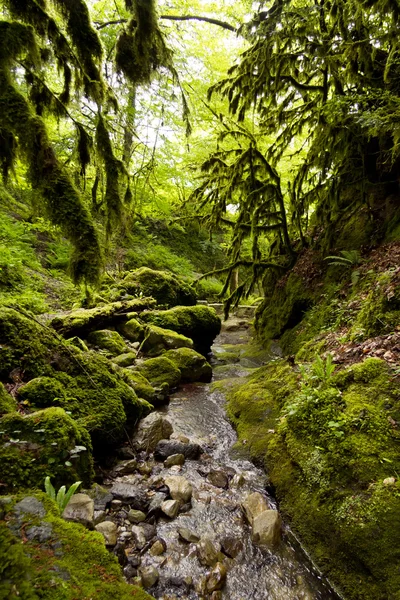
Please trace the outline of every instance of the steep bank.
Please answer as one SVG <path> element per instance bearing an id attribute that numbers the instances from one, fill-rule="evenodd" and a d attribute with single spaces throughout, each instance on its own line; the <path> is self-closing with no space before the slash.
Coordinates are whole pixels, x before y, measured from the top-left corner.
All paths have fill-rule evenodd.
<path id="1" fill-rule="evenodd" d="M 321 568 L 340 587 L 346 598 L 357 600 L 400 599 L 400 577 L 398 569 L 400 524 L 400 501 L 399 460 L 400 384 L 398 376 L 400 287 L 398 260 L 400 242 L 394 241 L 371 249 L 347 255 L 348 261 L 331 259 L 324 262 L 322 251 L 304 250 L 293 270 L 275 285 L 257 315 L 256 324 L 259 337 L 267 344 L 278 338 L 286 358 L 276 360 L 249 376 L 245 382 L 227 383 L 229 415 L 236 427 L 241 441 L 245 440 L 252 457 L 264 462 L 281 507 Z"/>

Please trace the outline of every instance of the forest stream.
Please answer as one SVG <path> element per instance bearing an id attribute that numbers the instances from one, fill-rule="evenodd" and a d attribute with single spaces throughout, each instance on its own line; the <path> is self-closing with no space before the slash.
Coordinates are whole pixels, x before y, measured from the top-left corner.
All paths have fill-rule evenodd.
<path id="1" fill-rule="evenodd" d="M 228 600 L 331 600 L 341 598 L 317 571 L 287 524 L 283 524 L 282 542 L 272 550 L 259 547 L 252 542 L 250 528 L 244 519 L 241 504 L 250 493 L 259 492 L 266 498 L 269 508 L 277 509 L 276 502 L 266 491 L 267 478 L 265 473 L 245 458 L 245 450 L 234 448 L 237 437 L 225 414 L 223 394 L 218 390 L 212 390 L 212 384 L 185 384 L 172 396 L 169 405 L 161 411 L 173 427 L 175 439 L 198 443 L 205 451 L 198 460 L 186 460 L 185 465 L 167 468 L 158 462 L 153 468 L 150 484 L 172 475 L 183 476 L 193 487 L 192 506 L 174 519 L 161 518 L 157 523 L 157 538 L 163 541 L 166 552 L 155 557 L 143 547 L 140 569 L 155 568 L 159 574 L 158 582 L 148 590 L 158 600 L 182 598 L 193 600 L 206 597 Z M 223 330 L 212 347 L 214 365 L 220 364 L 218 357 L 224 353 L 227 344 L 242 344 L 249 340 L 249 329 L 242 328 L 234 331 Z M 245 360 L 215 368 L 213 380 L 242 376 L 248 373 L 250 368 L 260 366 L 260 362 Z M 219 553 L 222 549 L 225 555 L 223 562 L 227 567 L 226 583 L 222 586 L 218 579 L 218 566 L 213 571 L 216 582 L 214 594 L 212 583 L 207 589 L 213 557 L 207 562 L 207 554 Z M 133 483 L 131 476 L 127 475 L 116 479 L 113 483 Z M 204 555 L 202 561 L 195 542 L 203 543 Z"/>

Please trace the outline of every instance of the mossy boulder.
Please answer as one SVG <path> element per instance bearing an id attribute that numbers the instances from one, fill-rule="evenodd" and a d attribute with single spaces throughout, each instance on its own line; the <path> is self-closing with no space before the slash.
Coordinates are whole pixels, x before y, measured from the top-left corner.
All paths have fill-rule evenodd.
<path id="1" fill-rule="evenodd" d="M 125 338 L 132 342 L 140 342 L 143 340 L 145 333 L 145 326 L 138 321 L 138 320 L 134 318 L 130 318 L 127 322 L 122 323 L 118 326 L 118 330 L 121 334 Z"/>
<path id="2" fill-rule="evenodd" d="M 53 397 L 53 404 L 61 407 L 70 412 L 72 417 L 87 428 L 91 435 L 95 452 L 106 452 L 109 447 L 118 444 L 126 437 L 125 427 L 133 424 L 150 410 L 148 404 L 138 399 L 134 391 L 114 369 L 112 363 L 105 357 L 93 351 L 83 352 L 33 320 L 11 309 L 0 308 L 0 377 L 6 381 L 14 369 L 18 369 L 24 381 L 45 377 L 56 380 L 64 388 L 64 393 Z M 32 383 L 30 401 L 35 405 L 33 390 L 35 384 L 37 397 L 36 404 L 40 403 L 49 391 L 47 378 L 45 387 Z M 53 387 L 58 395 L 60 389 L 55 381 Z"/>
<path id="3" fill-rule="evenodd" d="M 129 352 L 129 349 L 121 336 L 117 331 L 107 330 L 101 330 L 97 331 L 94 331 L 89 334 L 88 339 L 89 343 L 110 353 L 111 355 L 116 356 L 125 353 Z"/>
<path id="4" fill-rule="evenodd" d="M 290 518 L 292 526 L 321 568 L 350 600 L 384 600 L 398 597 L 400 586 L 398 543 L 400 532 L 400 457 L 399 453 L 400 435 L 396 424 L 400 418 L 400 385 L 393 380 L 384 360 L 368 359 L 339 372 L 324 382 L 313 380 L 307 383 L 286 361 L 277 361 L 258 370 L 243 381 L 228 382 L 228 413 L 238 429 L 239 440 L 247 439 L 247 447 L 254 458 L 265 460 L 271 481 L 275 486 L 281 509 Z"/>
<path id="5" fill-rule="evenodd" d="M 152 325 L 146 327 L 144 339 L 140 347 L 140 351 L 149 356 L 157 356 L 168 350 L 178 348 L 193 348 L 193 342 L 191 339 L 172 330 L 165 329 Z"/>
<path id="6" fill-rule="evenodd" d="M 137 370 L 133 369 L 127 369 L 120 369 L 123 377 L 130 387 L 132 387 L 138 397 L 142 398 L 152 404 L 154 404 L 157 394 L 155 389 L 150 383 L 148 379 L 141 373 Z"/>
<path id="7" fill-rule="evenodd" d="M 167 384 L 170 390 L 173 388 L 177 387 L 181 379 L 181 373 L 177 366 L 170 360 L 161 355 L 160 357 L 151 358 L 145 361 L 136 367 L 136 370 L 148 380 L 153 387 L 159 387 L 160 385 Z"/>
<path id="8" fill-rule="evenodd" d="M 136 359 L 136 353 L 132 352 L 127 352 L 114 357 L 111 359 L 113 363 L 117 365 L 122 367 L 126 367 L 130 366 L 134 364 Z"/>
<path id="9" fill-rule="evenodd" d="M 221 328 L 221 321 L 214 309 L 200 305 L 190 307 L 178 306 L 169 310 L 161 311 L 146 311 L 141 314 L 141 319 L 145 322 L 165 329 L 169 329 L 181 334 L 193 340 L 195 349 L 202 354 L 208 353 L 215 338 L 219 333 Z"/>
<path id="10" fill-rule="evenodd" d="M 34 408 L 44 408 L 56 405 L 64 405 L 65 403 L 66 392 L 64 386 L 56 379 L 49 377 L 37 377 L 30 381 L 18 390 L 18 398 L 22 401 L 26 402 Z"/>
<path id="11" fill-rule="evenodd" d="M 187 283 L 177 276 L 169 272 L 153 270 L 146 267 L 142 267 L 127 274 L 120 286 L 125 293 L 132 294 L 140 294 L 153 297 L 159 305 L 163 305 L 167 307 L 171 307 L 179 305 L 186 306 L 195 305 L 197 299 L 195 290 Z"/>
<path id="12" fill-rule="evenodd" d="M 7 392 L 3 384 L 0 381 L 0 415 L 12 412 L 16 410 L 17 406 L 16 400 Z"/>
<path id="13" fill-rule="evenodd" d="M 81 525 L 67 522 L 61 517 L 55 504 L 43 493 L 38 492 L 28 497 L 11 497 L 6 505 L 5 519 L 0 521 L 0 544 L 1 586 L 0 597 L 6 599 L 20 598 L 24 600 L 70 600 L 92 598 L 98 600 L 108 600 L 113 597 L 123 600 L 153 600 L 143 589 L 124 582 L 121 569 L 115 556 L 106 549 L 103 536 L 99 533 L 87 530 Z"/>
<path id="14" fill-rule="evenodd" d="M 193 382 L 198 381 L 207 382 L 211 381 L 212 375 L 212 369 L 210 365 L 204 357 L 204 356 L 189 348 L 184 347 L 167 351 L 163 356 L 169 359 L 177 366 L 181 373 L 182 382 Z"/>
<path id="15" fill-rule="evenodd" d="M 85 337 L 90 331 L 115 327 L 126 320 L 128 314 L 134 312 L 139 313 L 146 309 L 152 308 L 156 303 L 153 298 L 139 298 L 137 299 L 114 302 L 90 309 L 80 309 L 72 312 L 66 315 L 55 317 L 51 322 L 51 326 L 57 331 L 66 337 L 78 336 Z"/>
<path id="16" fill-rule="evenodd" d="M 0 420 L 0 480 L 7 486 L 5 491 L 32 487 L 42 487 L 45 477 L 49 474 L 57 484 L 72 483 L 77 480 L 82 480 L 86 485 L 90 485 L 93 475 L 92 446 L 89 434 L 85 428 L 73 420 L 62 408 L 52 407 L 26 415 L 22 415 L 16 412 L 5 415 Z"/>

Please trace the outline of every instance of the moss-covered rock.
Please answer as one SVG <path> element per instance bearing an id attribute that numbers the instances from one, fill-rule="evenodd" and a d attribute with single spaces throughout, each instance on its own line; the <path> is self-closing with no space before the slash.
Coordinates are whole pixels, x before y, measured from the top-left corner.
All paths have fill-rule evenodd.
<path id="1" fill-rule="evenodd" d="M 277 361 L 258 370 L 244 381 L 231 383 L 228 387 L 228 412 L 237 428 L 240 440 L 247 439 L 247 447 L 254 458 L 265 460 L 270 478 L 276 489 L 281 509 L 290 517 L 293 527 L 326 574 L 342 589 L 345 596 L 352 600 L 397 599 L 400 587 L 398 564 L 398 542 L 400 531 L 400 482 L 397 475 L 400 468 L 400 435 L 396 424 L 400 416 L 400 386 L 392 380 L 386 362 L 376 359 L 369 359 L 323 380 L 302 378 L 286 361 Z"/>
<path id="2" fill-rule="evenodd" d="M 34 408 L 44 408 L 56 405 L 64 405 L 66 394 L 64 386 L 56 379 L 49 377 L 37 377 L 30 381 L 18 390 L 18 395 L 19 399 L 26 402 Z"/>
<path id="3" fill-rule="evenodd" d="M 165 329 L 152 325 L 146 327 L 144 339 L 140 347 L 140 351 L 149 356 L 157 356 L 168 350 L 178 348 L 193 348 L 193 342 L 191 339 L 172 330 Z"/>
<path id="4" fill-rule="evenodd" d="M 111 355 L 116 356 L 125 353 L 129 352 L 129 349 L 121 336 L 117 331 L 108 330 L 104 330 L 92 331 L 88 337 L 88 342 L 91 344 L 109 352 Z"/>
<path id="5" fill-rule="evenodd" d="M 142 398 L 153 405 L 156 398 L 156 392 L 154 388 L 150 383 L 148 379 L 141 373 L 137 370 L 133 369 L 127 369 L 125 368 L 120 370 L 123 377 L 130 387 L 132 387 L 138 397 Z"/>
<path id="6" fill-rule="evenodd" d="M 200 354 L 190 348 L 183 347 L 167 351 L 163 356 L 169 359 L 177 366 L 181 373 L 181 380 L 184 382 L 193 382 L 198 381 L 207 382 L 211 381 L 212 375 L 212 368 L 203 355 Z"/>
<path id="7" fill-rule="evenodd" d="M 0 415 L 12 412 L 16 410 L 17 404 L 15 400 L 6 390 L 2 383 L 0 383 Z"/>
<path id="8" fill-rule="evenodd" d="M 208 353 L 215 337 L 219 334 L 221 327 L 221 320 L 213 309 L 205 306 L 198 305 L 191 307 L 186 307 L 180 306 L 164 311 L 147 311 L 141 314 L 141 318 L 144 322 L 174 331 L 192 339 L 196 350 L 204 354 Z"/>
<path id="9" fill-rule="evenodd" d="M 136 353 L 132 352 L 126 352 L 128 353 L 121 354 L 112 358 L 112 362 L 117 365 L 122 367 L 126 367 L 130 366 L 134 364 L 136 359 Z"/>
<path id="10" fill-rule="evenodd" d="M 61 334 L 67 337 L 77 336 L 84 337 L 91 331 L 113 327 L 125 321 L 128 314 L 132 312 L 140 312 L 155 305 L 156 301 L 152 298 L 140 298 L 131 300 L 121 301 L 111 303 L 91 309 L 80 309 L 72 312 L 67 315 L 55 317 L 51 322 L 52 327 Z"/>
<path id="11" fill-rule="evenodd" d="M 0 521 L 0 561 L 1 583 L 0 598 L 6 600 L 17 598 L 24 600 L 70 600 L 92 598 L 98 600 L 108 600 L 112 597 L 116 597 L 120 600 L 153 600 L 150 596 L 140 588 L 125 583 L 116 557 L 105 548 L 103 536 L 96 532 L 86 530 L 83 526 L 67 522 L 60 517 L 56 505 L 44 494 L 36 492 L 34 496 L 23 498 L 12 497 L 7 505 L 7 512 L 4 519 Z"/>
<path id="12" fill-rule="evenodd" d="M 145 328 L 136 318 L 132 318 L 127 321 L 122 323 L 118 326 L 118 330 L 121 334 L 123 336 L 132 342 L 140 342 L 143 340 L 145 332 Z"/>
<path id="13" fill-rule="evenodd" d="M 177 276 L 169 272 L 153 270 L 146 267 L 142 267 L 127 274 L 120 286 L 124 293 L 133 294 L 137 294 L 141 293 L 145 296 L 150 296 L 154 298 L 159 305 L 163 305 L 167 307 L 171 307 L 179 305 L 186 306 L 195 305 L 197 299 L 195 290 L 187 283 Z"/>
<path id="14" fill-rule="evenodd" d="M 23 416 L 16 412 L 5 415 L 0 420 L 0 479 L 7 487 L 5 491 L 33 487 L 42 487 L 45 477 L 49 474 L 57 484 L 72 483 L 77 480 L 82 480 L 87 486 L 91 482 L 93 475 L 92 447 L 90 437 L 86 429 L 74 421 L 62 408 L 52 407 Z"/>
<path id="15" fill-rule="evenodd" d="M 145 361 L 136 367 L 137 371 L 145 377 L 149 381 L 152 386 L 157 387 L 164 384 L 168 384 L 169 389 L 176 387 L 179 383 L 181 379 L 181 372 L 173 362 L 163 356 L 152 358 Z"/>
<path id="16" fill-rule="evenodd" d="M 37 322 L 13 310 L 0 308 L 0 376 L 6 381 L 13 369 L 19 369 L 25 381 L 44 377 L 54 379 L 61 385 L 65 392 L 53 398 L 53 404 L 64 408 L 71 413 L 72 417 L 85 426 L 91 434 L 95 452 L 106 452 L 109 447 L 120 442 L 126 438 L 125 427 L 130 426 L 149 411 L 149 407 L 138 399 L 134 391 L 113 368 L 112 363 L 106 358 L 94 352 L 82 352 Z M 30 401 L 35 405 L 39 405 L 48 391 L 48 379 L 45 387 L 36 384 L 37 401 L 35 401 L 32 383 Z M 58 383 L 52 384 L 59 390 Z"/>

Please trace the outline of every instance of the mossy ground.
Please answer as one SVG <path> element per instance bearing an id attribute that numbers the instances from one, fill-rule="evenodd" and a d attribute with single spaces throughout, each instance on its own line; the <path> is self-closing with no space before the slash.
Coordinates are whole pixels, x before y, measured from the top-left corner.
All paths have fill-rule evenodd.
<path id="1" fill-rule="evenodd" d="M 45 494 L 35 492 L 34 496 L 46 509 L 45 517 L 40 517 L 30 514 L 25 514 L 22 522 L 12 509 L 16 501 L 23 497 L 12 497 L 12 502 L 6 505 L 7 510 L 0 523 L 0 571 L 1 577 L 0 600 L 87 600 L 91 599 L 106 600 L 115 597 L 121 600 L 153 600 L 150 596 L 140 588 L 124 583 L 116 557 L 106 550 L 102 535 L 96 532 L 87 531 L 83 526 L 64 521 L 60 516 L 56 506 Z M 49 538 L 44 542 L 26 535 L 32 526 L 43 526 L 51 528 Z"/>

